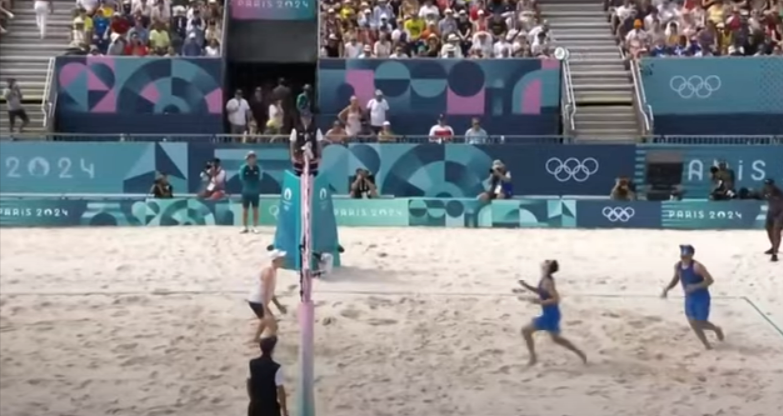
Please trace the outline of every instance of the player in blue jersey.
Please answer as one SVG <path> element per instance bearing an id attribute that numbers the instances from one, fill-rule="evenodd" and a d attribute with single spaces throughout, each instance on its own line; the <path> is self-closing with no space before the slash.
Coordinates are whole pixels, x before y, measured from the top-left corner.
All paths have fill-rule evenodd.
<path id="1" fill-rule="evenodd" d="M 699 339 L 708 350 L 712 348 L 705 335 L 705 330 L 714 331 L 719 341 L 725 339 L 721 328 L 713 324 L 709 320 L 711 298 L 709 288 L 714 281 L 707 269 L 699 262 L 694 260 L 695 248 L 690 245 L 680 245 L 680 256 L 681 260 L 676 263 L 674 269 L 674 275 L 670 283 L 663 290 L 662 297 L 666 297 L 669 291 L 675 287 L 681 282 L 685 295 L 685 314 L 690 325 Z"/>
<path id="2" fill-rule="evenodd" d="M 583 362 L 587 362 L 587 356 L 568 340 L 560 335 L 560 326 L 561 314 L 559 306 L 560 298 L 556 290 L 553 275 L 560 269 L 557 260 L 546 260 L 542 265 L 542 277 L 538 285 L 534 287 L 521 280 L 518 283 L 525 289 L 514 289 L 513 293 L 522 293 L 526 290 L 534 293 L 538 296 L 530 300 L 542 307 L 542 314 L 521 330 L 530 354 L 529 365 L 534 365 L 537 361 L 533 334 L 538 331 L 548 332 L 554 342 L 578 355 Z"/>

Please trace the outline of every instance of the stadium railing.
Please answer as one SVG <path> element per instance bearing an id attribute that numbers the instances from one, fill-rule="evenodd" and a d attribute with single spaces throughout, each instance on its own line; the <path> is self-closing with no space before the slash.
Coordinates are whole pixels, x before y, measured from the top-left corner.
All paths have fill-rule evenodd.
<path id="1" fill-rule="evenodd" d="M 241 135 L 219 134 L 91 134 L 69 133 L 52 133 L 48 134 L 28 134 L 0 135 L 0 141 L 42 141 L 65 142 L 165 142 L 257 144 L 261 143 L 284 144 L 288 142 L 288 135 Z M 641 137 L 634 143 L 678 145 L 783 145 L 783 135 L 758 135 L 754 136 L 730 135 L 666 135 Z M 480 142 L 472 142 L 461 136 L 457 136 L 447 143 L 468 144 L 523 144 L 527 145 L 540 144 L 618 144 L 612 141 L 606 142 L 598 140 L 589 142 L 579 141 L 563 136 L 492 135 Z M 418 144 L 434 142 L 427 135 L 400 135 L 390 139 L 380 139 L 376 136 L 360 136 L 331 144 L 368 143 L 401 143 Z"/>

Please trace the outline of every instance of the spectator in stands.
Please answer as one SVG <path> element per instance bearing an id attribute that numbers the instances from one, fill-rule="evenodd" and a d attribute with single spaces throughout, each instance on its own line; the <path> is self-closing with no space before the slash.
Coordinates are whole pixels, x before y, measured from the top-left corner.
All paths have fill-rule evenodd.
<path id="1" fill-rule="evenodd" d="M 39 31 L 40 39 L 44 39 L 46 35 L 46 31 L 47 25 L 48 15 L 53 13 L 53 7 L 52 0 L 35 0 L 34 5 L 34 9 L 36 16 L 36 25 Z"/>
<path id="2" fill-rule="evenodd" d="M 92 15 L 95 11 L 106 4 L 106 0 L 76 0 L 76 6 L 85 10 L 88 14 Z"/>
<path id="3" fill-rule="evenodd" d="M 173 198 L 173 186 L 169 183 L 167 175 L 161 172 L 155 180 L 151 188 L 149 193 L 153 195 L 154 198 L 159 199 L 169 199 Z"/>
<path id="4" fill-rule="evenodd" d="M 248 121 L 252 116 L 248 102 L 244 99 L 242 90 L 237 89 L 233 98 L 228 101 L 226 105 L 227 116 L 229 121 L 231 134 L 243 134 L 247 129 Z"/>
<path id="5" fill-rule="evenodd" d="M 465 139 L 466 143 L 475 145 L 478 144 L 485 144 L 488 139 L 488 135 L 486 131 L 481 127 L 479 118 L 473 118 L 471 128 L 468 129 L 465 134 Z"/>
<path id="6" fill-rule="evenodd" d="M 191 32 L 183 45 L 182 50 L 182 55 L 186 57 L 194 57 L 201 56 L 203 51 L 202 48 L 201 43 L 197 37 L 197 33 Z"/>
<path id="7" fill-rule="evenodd" d="M 14 19 L 14 14 L 8 10 L 12 7 L 6 4 L 6 0 L 0 0 L 0 34 L 5 34 L 9 32 L 3 27 L 3 25 L 7 19 Z"/>
<path id="8" fill-rule="evenodd" d="M 349 105 L 340 112 L 338 116 L 339 119 L 345 127 L 346 133 L 350 139 L 359 136 L 362 132 L 362 122 L 364 118 L 364 112 L 356 96 L 351 96 Z"/>
<path id="9" fill-rule="evenodd" d="M 7 105 L 9 125 L 9 131 L 13 133 L 17 118 L 21 120 L 21 125 L 19 128 L 18 132 L 22 133 L 24 129 L 29 123 L 29 118 L 23 105 L 23 95 L 18 83 L 17 83 L 15 79 L 7 79 L 7 87 L 3 92 L 3 97 L 6 101 Z"/>
<path id="10" fill-rule="evenodd" d="M 610 199 L 617 201 L 632 201 L 636 200 L 636 190 L 635 186 L 631 180 L 627 177 L 620 177 L 616 179 L 615 185 L 611 191 L 610 195 Z"/>
<path id="11" fill-rule="evenodd" d="M 397 142 L 397 136 L 393 132 L 391 128 L 391 124 L 389 121 L 385 121 L 383 125 L 382 129 L 378 134 L 378 142 Z"/>
<path id="12" fill-rule="evenodd" d="M 367 111 L 369 112 L 370 126 L 374 134 L 380 133 L 387 120 L 387 113 L 390 109 L 388 102 L 384 97 L 382 91 L 379 89 L 375 91 L 375 95 L 367 104 Z"/>
<path id="13" fill-rule="evenodd" d="M 129 31 L 129 35 L 132 40 L 135 37 L 138 42 L 146 46 L 149 41 L 149 31 L 144 25 L 143 19 L 135 19 L 135 24 Z"/>
<path id="14" fill-rule="evenodd" d="M 166 51 L 171 45 L 171 39 L 168 32 L 163 22 L 155 22 L 152 29 L 149 34 L 149 41 L 150 47 L 154 50 L 156 54 L 161 54 L 161 51 Z"/>
<path id="15" fill-rule="evenodd" d="M 326 142 L 332 144 L 343 144 L 347 142 L 348 137 L 344 128 L 342 124 L 339 120 L 333 122 L 333 127 L 327 131 L 324 137 Z"/>
<path id="16" fill-rule="evenodd" d="M 445 115 L 441 114 L 438 118 L 437 124 L 433 125 L 429 132 L 429 139 L 430 143 L 438 143 L 440 144 L 450 142 L 454 137 L 454 131 L 446 122 Z"/>
<path id="17" fill-rule="evenodd" d="M 86 48 L 90 44 L 89 39 L 85 26 L 84 21 L 81 17 L 76 17 L 73 22 L 73 28 L 71 32 L 71 39 L 70 46 L 76 48 Z"/>
<path id="18" fill-rule="evenodd" d="M 134 56 L 143 57 L 148 55 L 149 51 L 145 43 L 142 41 L 137 33 L 131 33 L 130 37 L 130 41 L 125 50 L 125 55 L 130 56 Z"/>
<path id="19" fill-rule="evenodd" d="M 268 109 L 266 127 L 265 134 L 279 134 L 284 126 L 285 115 L 285 111 L 283 107 L 282 100 L 278 99 L 269 105 Z"/>

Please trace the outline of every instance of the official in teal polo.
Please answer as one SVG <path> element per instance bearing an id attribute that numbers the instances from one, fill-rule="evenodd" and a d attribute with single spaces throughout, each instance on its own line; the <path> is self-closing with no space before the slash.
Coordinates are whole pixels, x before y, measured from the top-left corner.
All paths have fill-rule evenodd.
<path id="1" fill-rule="evenodd" d="M 245 159 L 246 163 L 241 166 L 239 172 L 239 176 L 242 187 L 242 212 L 243 228 L 242 233 L 248 233 L 248 208 L 252 207 L 253 213 L 253 225 L 252 232 L 256 234 L 259 220 L 259 203 L 261 188 L 261 177 L 260 168 L 257 163 L 257 158 L 255 152 L 249 151 Z"/>

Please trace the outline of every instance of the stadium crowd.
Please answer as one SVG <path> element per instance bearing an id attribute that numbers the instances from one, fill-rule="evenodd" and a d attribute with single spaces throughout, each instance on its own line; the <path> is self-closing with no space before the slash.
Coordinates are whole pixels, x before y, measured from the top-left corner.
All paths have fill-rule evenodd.
<path id="1" fill-rule="evenodd" d="M 639 0 L 609 0 L 613 31 L 619 42 L 623 44 L 630 59 L 646 56 L 658 57 L 679 56 L 744 56 L 783 55 L 783 0 Z"/>
<path id="2" fill-rule="evenodd" d="M 123 0 L 77 0 L 76 7 L 73 12 L 73 20 L 68 54 L 80 54 L 122 56 L 219 56 L 221 52 L 223 17 L 223 7 L 222 0 Z"/>
<path id="3" fill-rule="evenodd" d="M 546 57 L 550 55 L 550 40 L 547 23 L 541 20 L 538 6 L 535 0 L 405 0 L 326 0 L 321 2 L 321 57 L 402 59 L 416 57 L 447 58 L 477 58 Z"/>

